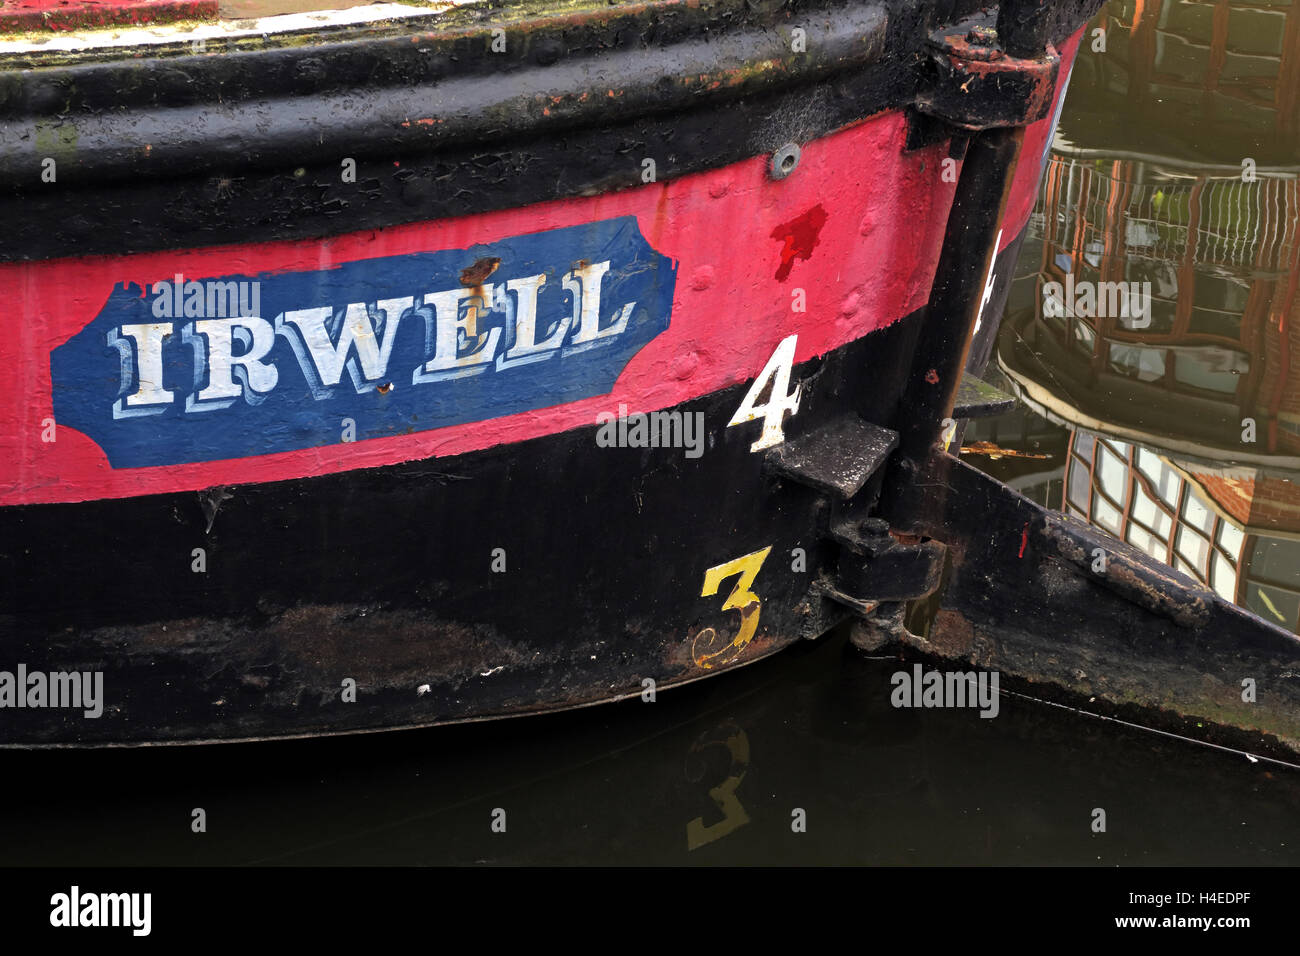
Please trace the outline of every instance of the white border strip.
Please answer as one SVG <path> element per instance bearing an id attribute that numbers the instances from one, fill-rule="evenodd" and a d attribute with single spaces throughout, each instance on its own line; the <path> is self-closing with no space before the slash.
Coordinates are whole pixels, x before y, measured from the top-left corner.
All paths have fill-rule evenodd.
<path id="1" fill-rule="evenodd" d="M 195 23 L 111 26 L 84 31 L 54 32 L 37 36 L 34 31 L 23 33 L 22 38 L 0 42 L 0 54 L 52 52 L 69 53 L 110 49 L 124 49 L 172 44 L 202 44 L 209 40 L 225 40 L 252 36 L 290 33 L 427 16 L 475 3 L 479 0 L 443 0 L 429 5 L 414 6 L 392 1 L 338 10 L 325 10 L 248 19 Z"/>

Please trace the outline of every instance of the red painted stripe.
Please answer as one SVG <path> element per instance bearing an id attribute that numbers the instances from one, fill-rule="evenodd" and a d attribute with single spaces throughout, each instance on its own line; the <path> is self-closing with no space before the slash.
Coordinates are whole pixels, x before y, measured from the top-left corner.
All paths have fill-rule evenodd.
<path id="1" fill-rule="evenodd" d="M 0 265 L 0 298 L 11 311 L 0 345 L 0 504 L 86 500 L 293 478 L 461 453 L 594 424 L 598 413 L 626 403 L 632 411 L 655 411 L 755 377 L 783 338 L 798 333 L 797 361 L 806 361 L 892 322 L 926 303 L 955 186 L 940 176 L 947 143 L 906 153 L 904 115 L 892 111 L 805 145 L 797 172 L 778 183 L 768 177 L 766 156 L 670 181 L 592 197 L 302 242 L 282 242 L 113 257 L 57 260 Z M 632 359 L 609 395 L 538 411 L 418 433 L 219 462 L 114 470 L 96 444 L 71 428 L 59 428 L 55 443 L 42 442 L 42 430 L 52 414 L 49 353 L 95 317 L 116 282 L 150 283 L 182 273 L 188 277 L 327 268 L 333 264 L 413 252 L 463 248 L 508 237 L 633 214 L 649 244 L 680 264 L 670 327 Z M 799 234 L 793 255 L 777 228 L 806 216 L 822 222 L 815 236 Z M 807 312 L 791 311 L 796 289 L 806 295 Z M 105 375 L 119 374 L 106 358 Z M 820 205 L 825 221 L 811 212 Z"/>
<path id="2" fill-rule="evenodd" d="M 66 31 L 102 27 L 174 22 L 184 20 L 216 20 L 218 15 L 218 0 L 0 0 L 0 32 L 45 30 Z"/>
<path id="3" fill-rule="evenodd" d="M 999 249 L 999 253 L 1016 238 L 1027 223 L 1037 199 L 1044 165 L 1045 152 L 1055 131 L 1053 123 L 1066 91 L 1065 79 L 1073 65 L 1081 39 L 1086 29 L 1086 24 L 1064 43 L 1059 50 L 1061 61 L 1059 76 L 1052 111 L 1048 116 L 1026 127 L 1023 140 L 1022 152 L 1016 168 L 1002 223 L 1002 237 Z"/>

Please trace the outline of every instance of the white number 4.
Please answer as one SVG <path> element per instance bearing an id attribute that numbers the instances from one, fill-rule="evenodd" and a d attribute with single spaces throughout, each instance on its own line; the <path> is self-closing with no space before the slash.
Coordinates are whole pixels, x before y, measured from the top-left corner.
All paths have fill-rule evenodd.
<path id="1" fill-rule="evenodd" d="M 802 384 L 797 384 L 793 392 L 788 392 L 798 334 L 787 337 L 781 342 L 747 392 L 740 406 L 728 423 L 728 427 L 763 418 L 763 427 L 759 439 L 751 445 L 750 452 L 757 452 L 782 443 L 784 439 L 782 424 L 786 413 L 793 415 L 798 410 Z M 768 388 L 769 382 L 771 386 L 767 402 L 762 405 L 755 404 Z"/>

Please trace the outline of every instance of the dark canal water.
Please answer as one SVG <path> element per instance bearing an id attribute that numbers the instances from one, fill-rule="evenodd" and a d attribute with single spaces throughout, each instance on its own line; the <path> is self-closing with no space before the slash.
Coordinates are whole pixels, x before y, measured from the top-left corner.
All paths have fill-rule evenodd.
<path id="1" fill-rule="evenodd" d="M 843 639 L 826 638 L 729 676 L 664 694 L 653 704 L 630 702 L 566 714 L 480 725 L 337 739 L 195 749 L 10 754 L 6 766 L 26 787 L 6 789 L 0 835 L 6 862 L 56 864 L 604 864 L 650 863 L 1023 864 L 1285 864 L 1300 860 L 1300 772 L 1128 729 L 1015 698 L 1004 699 L 997 719 L 981 719 L 972 711 L 894 709 L 887 700 L 895 661 L 865 659 Z M 208 833 L 191 833 L 191 811 L 206 810 Z M 1091 832 L 1093 809 L 1107 810 L 1107 833 Z M 506 833 L 491 832 L 492 812 L 506 811 Z M 807 832 L 791 832 L 795 809 L 806 811 Z"/>
<path id="2" fill-rule="evenodd" d="M 1003 695 L 997 719 L 981 719 L 975 710 L 895 710 L 888 701 L 897 659 L 867 659 L 838 633 L 733 674 L 641 701 L 524 720 L 338 739 L 192 749 L 9 754 L 0 810 L 0 863 L 21 864 L 857 863 L 864 864 L 1292 864 L 1300 862 L 1300 769 L 1108 721 L 1014 694 Z M 1018 411 L 967 429 L 967 456 L 1027 494 L 1106 528 L 1260 614 L 1295 630 L 1300 616 L 1300 362 L 1297 51 L 1283 49 L 1300 11 L 1288 3 L 1110 2 L 1095 25 L 1106 29 L 1106 51 L 1081 51 L 988 377 L 1026 400 Z M 1151 324 L 1145 328 L 1044 314 L 1042 284 L 1073 278 L 1151 282 Z M 206 812 L 207 833 L 191 832 L 194 808 Z M 1257 424 L 1253 443 L 1241 439 L 1245 417 Z M 1106 811 L 1106 833 L 1092 832 L 1098 808 Z M 505 832 L 492 832 L 496 810 L 504 811 Z M 1241 181 L 1247 158 L 1258 179 Z"/>

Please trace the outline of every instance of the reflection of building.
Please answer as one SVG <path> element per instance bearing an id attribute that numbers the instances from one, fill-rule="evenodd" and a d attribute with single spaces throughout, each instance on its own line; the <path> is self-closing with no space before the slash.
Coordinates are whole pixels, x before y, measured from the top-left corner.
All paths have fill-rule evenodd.
<path id="1" fill-rule="evenodd" d="M 1300 533 L 1300 479 L 1263 475 L 1249 469 L 1236 469 L 1223 472 L 1211 471 L 1188 465 L 1188 477 L 1197 484 L 1206 498 L 1210 500 L 1228 516 L 1246 529 L 1263 532 L 1277 532 Z"/>
<path id="2" fill-rule="evenodd" d="M 1097 160 L 1074 155 L 1068 147 L 1055 147 L 1022 259 L 1036 265 L 1031 296 L 1014 296 L 1020 307 L 1005 319 L 997 362 L 1018 394 L 1035 410 L 1072 428 L 1060 502 L 1064 511 L 1110 532 L 1270 620 L 1300 629 L 1300 220 L 1300 188 L 1294 171 L 1271 170 L 1250 184 L 1225 170 L 1194 168 L 1157 158 Z M 1124 314 L 1044 308 L 1046 284 L 1150 283 L 1149 323 Z M 1254 442 L 1244 425 L 1254 420 Z"/>
<path id="3" fill-rule="evenodd" d="M 1091 31 L 1076 64 L 1058 141 L 1052 146 L 1021 262 L 1038 248 L 1038 288 L 1013 287 L 1011 301 L 1027 345 L 1057 377 L 1052 389 L 1038 389 L 1044 406 L 1061 399 L 1079 412 L 1078 422 L 1187 456 L 1300 469 L 1300 369 L 1300 289 L 1300 4 L 1292 0 L 1110 0 L 1098 15 L 1106 49 Z M 1151 295 L 1150 325 L 1099 314 L 1044 316 L 1041 284 L 1148 283 Z M 1243 419 L 1254 420 L 1254 442 L 1243 441 Z M 1243 160 L 1250 158 L 1254 175 L 1243 180 Z"/>
<path id="4" fill-rule="evenodd" d="M 1081 159 L 1056 148 L 1049 160 L 1042 197 L 1030 227 L 1040 245 L 1042 282 L 1150 283 L 1150 324 L 1141 329 L 1127 316 L 1046 315 L 1040 294 L 1026 336 L 1086 412 L 1114 421 L 1097 403 L 1129 405 L 1128 421 L 1118 421 L 1133 439 L 1161 444 L 1161 433 L 1177 435 L 1183 444 L 1207 445 L 1241 461 L 1258 461 L 1267 455 L 1300 455 L 1300 373 L 1292 375 L 1292 366 L 1300 363 L 1300 302 L 1296 287 L 1300 249 L 1300 184 L 1291 170 L 1284 179 L 1273 171 L 1245 184 L 1238 173 L 1190 170 L 1168 162 Z M 1255 419 L 1255 442 L 1243 444 L 1243 418 Z"/>
<path id="5" fill-rule="evenodd" d="M 1106 52 L 1082 59 L 1072 82 L 1086 91 L 1081 100 L 1105 111 L 1109 103 L 1122 98 L 1126 112 L 1141 111 L 1143 128 L 1120 133 L 1125 144 L 1170 153 L 1160 142 L 1162 137 L 1189 140 L 1187 124 L 1196 123 L 1217 131 L 1214 137 L 1198 137 L 1193 147 L 1203 159 L 1235 162 L 1251 154 L 1263 165 L 1266 161 L 1253 151 L 1230 155 L 1250 143 L 1265 156 L 1295 155 L 1300 119 L 1300 6 L 1276 0 L 1217 0 L 1113 0 L 1105 6 L 1096 24 L 1105 30 Z"/>
<path id="6" fill-rule="evenodd" d="M 1245 527 L 1247 523 L 1226 512 L 1219 501 L 1191 476 L 1157 454 L 1139 446 L 1076 429 L 1071 434 L 1062 507 L 1065 512 L 1104 529 L 1269 620 L 1274 620 L 1294 630 L 1300 629 L 1300 584 L 1295 573 L 1300 564 L 1300 536 L 1283 538 L 1258 534 Z M 1291 531 L 1300 531 L 1299 506 L 1290 515 Z M 1300 486 L 1286 483 L 1296 505 L 1300 506 Z M 1229 486 L 1234 478 L 1216 478 Z"/>
<path id="7" fill-rule="evenodd" d="M 1300 2 L 1110 0 L 1097 23 L 1105 30 L 1106 52 L 1082 49 L 1058 140 L 1051 148 L 1038 205 L 1033 213 L 997 345 L 997 365 L 1027 406 L 1070 430 L 1062 468 L 1047 485 L 1064 511 L 1107 531 L 1272 621 L 1300 630 L 1300 164 Z M 1150 289 L 1150 308 L 1139 316 L 1100 308 L 1099 292 L 1120 282 Z M 1091 289 L 1091 306 L 1063 289 Z M 1242 176 L 1246 157 L 1255 175 Z"/>
<path id="8" fill-rule="evenodd" d="M 1058 146 L 1053 151 L 1025 250 L 1036 267 L 1031 296 L 1019 295 L 1020 308 L 1005 319 L 997 359 L 1013 387 L 1032 408 L 1072 428 L 1060 506 L 1272 620 L 1300 628 L 1300 261 L 1300 186 L 1293 171 L 1270 171 L 1249 184 L 1227 171 L 1190 167 L 1158 159 L 1086 159 Z M 1044 308 L 1046 283 L 1067 283 L 1150 282 L 1149 324 L 1121 315 Z M 1254 442 L 1243 424 L 1253 419 Z"/>

